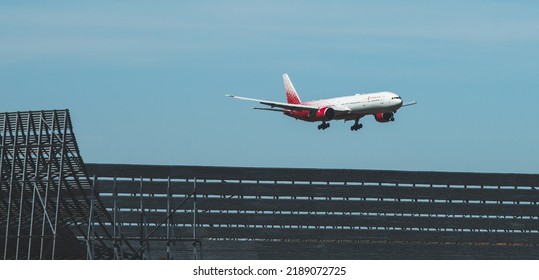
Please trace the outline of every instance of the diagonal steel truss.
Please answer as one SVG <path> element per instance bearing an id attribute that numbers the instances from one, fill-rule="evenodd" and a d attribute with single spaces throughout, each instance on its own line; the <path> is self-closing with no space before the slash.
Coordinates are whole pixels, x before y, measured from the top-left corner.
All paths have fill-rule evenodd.
<path id="1" fill-rule="evenodd" d="M 0 259 L 80 259 L 113 258 L 113 245 L 103 239 L 111 237 L 104 225 L 112 220 L 103 205 L 95 194 L 93 182 L 88 176 L 78 148 L 68 110 L 51 110 L 43 111 L 0 113 Z"/>

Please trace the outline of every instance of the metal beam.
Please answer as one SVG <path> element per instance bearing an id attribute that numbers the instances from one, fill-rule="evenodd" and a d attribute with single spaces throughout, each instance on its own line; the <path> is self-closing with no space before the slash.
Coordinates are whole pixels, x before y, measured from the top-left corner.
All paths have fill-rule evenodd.
<path id="1" fill-rule="evenodd" d="M 94 252 L 100 252 L 95 258 L 109 258 L 113 257 L 112 248 L 95 234 L 95 228 L 99 228 L 99 234 L 106 238 L 110 237 L 106 224 L 111 222 L 111 217 L 98 197 L 93 197 L 94 183 L 90 180 L 76 143 L 68 110 L 50 110 L 46 111 L 13 112 L 0 114 L 0 189 L 0 250 L 2 259 L 29 259 L 84 258 L 95 255 Z"/>

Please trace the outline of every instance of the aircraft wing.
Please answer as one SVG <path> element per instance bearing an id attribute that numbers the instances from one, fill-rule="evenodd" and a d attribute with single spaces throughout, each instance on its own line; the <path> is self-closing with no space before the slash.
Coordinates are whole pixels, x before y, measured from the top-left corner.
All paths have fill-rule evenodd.
<path id="1" fill-rule="evenodd" d="M 281 108 L 287 110 L 293 110 L 300 111 L 305 110 L 316 111 L 322 107 L 298 104 L 292 104 L 272 101 L 268 101 L 264 100 L 250 98 L 231 95 L 227 95 L 225 96 L 235 98 L 237 99 L 258 102 L 264 105 L 270 106 L 272 108 L 276 108 L 274 107 Z M 332 107 L 336 112 L 343 113 L 349 113 L 350 109 L 343 107 Z M 281 111 L 279 110 L 275 110 L 265 109 L 271 111 Z M 261 108 L 253 108 L 256 109 L 263 109 Z"/>

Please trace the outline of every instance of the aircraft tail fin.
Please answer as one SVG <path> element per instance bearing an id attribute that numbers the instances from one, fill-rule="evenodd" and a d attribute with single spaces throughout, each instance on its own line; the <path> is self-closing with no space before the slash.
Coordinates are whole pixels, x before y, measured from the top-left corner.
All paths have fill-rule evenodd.
<path id="1" fill-rule="evenodd" d="M 290 104 L 300 104 L 302 103 L 294 87 L 287 74 L 283 74 L 283 77 L 287 101 Z"/>

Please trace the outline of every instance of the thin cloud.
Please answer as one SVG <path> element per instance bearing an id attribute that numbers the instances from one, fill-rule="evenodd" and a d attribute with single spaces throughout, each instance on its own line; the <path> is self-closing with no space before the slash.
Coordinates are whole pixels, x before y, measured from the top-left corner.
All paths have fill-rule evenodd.
<path id="1" fill-rule="evenodd" d="M 164 6 L 125 3 L 103 9 L 73 5 L 65 7 L 44 6 L 6 7 L 0 9 L 0 29 L 3 39 L 0 49 L 0 55 L 14 59 L 31 56 L 55 55 L 110 55 L 119 56 L 136 53 L 153 53 L 158 56 L 162 53 L 189 51 L 206 51 L 264 46 L 295 45 L 307 42 L 311 46 L 373 49 L 390 47 L 392 42 L 405 46 L 429 41 L 480 44 L 532 41 L 539 41 L 539 18 L 522 12 L 525 8 L 511 3 L 479 4 L 449 4 L 443 5 L 420 2 L 416 5 L 398 3 L 366 4 L 346 3 L 342 5 L 331 5 L 324 3 L 297 2 L 289 3 L 246 3 L 201 5 L 170 3 Z"/>

